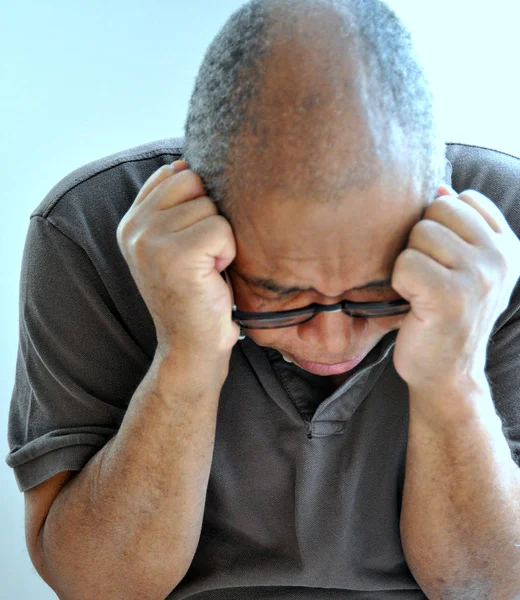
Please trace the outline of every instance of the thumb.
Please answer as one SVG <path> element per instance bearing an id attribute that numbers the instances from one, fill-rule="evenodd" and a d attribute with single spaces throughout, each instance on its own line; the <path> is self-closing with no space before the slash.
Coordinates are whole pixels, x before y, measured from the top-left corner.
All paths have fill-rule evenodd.
<path id="1" fill-rule="evenodd" d="M 227 272 L 227 270 L 224 270 L 224 276 L 230 292 L 231 298 L 231 304 L 234 305 L 234 294 L 231 281 Z"/>

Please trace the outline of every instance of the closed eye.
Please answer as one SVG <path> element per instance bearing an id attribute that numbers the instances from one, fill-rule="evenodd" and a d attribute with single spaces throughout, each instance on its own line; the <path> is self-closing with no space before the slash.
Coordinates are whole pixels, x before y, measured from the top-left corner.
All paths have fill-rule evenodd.
<path id="1" fill-rule="evenodd" d="M 278 300 L 282 300 L 294 297 L 298 292 L 298 291 L 280 294 L 280 293 L 266 291 L 274 295 L 268 296 L 262 295 L 255 292 L 252 292 L 254 296 L 263 300 L 270 301 Z"/>
<path id="2" fill-rule="evenodd" d="M 375 289 L 363 291 L 353 292 L 348 299 L 355 302 L 377 302 L 385 300 L 392 300 L 401 298 L 392 288 L 384 289 Z M 295 298 L 298 294 L 302 293 L 302 290 L 298 290 L 290 292 L 278 293 L 267 290 L 262 294 L 252 291 L 252 294 L 256 297 L 264 301 L 270 302 L 279 301 L 277 302 L 290 301 Z"/>

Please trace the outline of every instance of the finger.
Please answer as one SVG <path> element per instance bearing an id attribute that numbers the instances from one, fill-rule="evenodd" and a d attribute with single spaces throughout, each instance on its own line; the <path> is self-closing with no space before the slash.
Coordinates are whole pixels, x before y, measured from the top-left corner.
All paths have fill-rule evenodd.
<path id="1" fill-rule="evenodd" d="M 141 188 L 137 196 L 134 201 L 133 206 L 140 204 L 151 192 L 156 187 L 168 178 L 186 169 L 188 166 L 187 162 L 183 160 L 179 160 L 172 163 L 173 164 L 164 165 L 157 170 L 152 174 Z"/>
<path id="2" fill-rule="evenodd" d="M 469 189 L 458 195 L 460 199 L 477 210 L 496 233 L 504 233 L 510 228 L 503 214 L 493 201 L 482 194 L 475 190 Z"/>
<path id="3" fill-rule="evenodd" d="M 438 298 L 449 299 L 452 292 L 452 278 L 450 270 L 446 268 L 431 257 L 415 249 L 407 249 L 397 258 L 392 277 L 392 287 L 401 295 L 410 302 L 420 297 L 427 304 Z M 445 300 L 448 307 L 450 302 Z"/>
<path id="4" fill-rule="evenodd" d="M 452 196 L 442 196 L 432 201 L 425 211 L 423 218 L 432 220 L 443 225 L 452 231 L 465 241 L 472 245 L 481 246 L 489 246 L 494 244 L 493 231 L 489 226 L 489 224 L 480 212 L 474 210 L 472 206 Z"/>
<path id="5" fill-rule="evenodd" d="M 156 232 L 169 233 L 185 229 L 206 218 L 214 215 L 218 215 L 218 210 L 214 202 L 208 196 L 202 196 L 181 204 L 174 207 L 170 207 L 170 210 L 164 209 L 159 212 L 155 212 L 153 217 L 157 219 Z"/>
<path id="6" fill-rule="evenodd" d="M 175 173 L 175 168 L 170 164 L 168 165 L 164 165 L 153 173 L 149 177 L 141 188 L 134 201 L 133 206 L 135 206 L 141 203 L 155 187 L 169 177 L 173 176 Z"/>
<path id="7" fill-rule="evenodd" d="M 436 221 L 429 219 L 419 221 L 413 228 L 409 238 L 408 248 L 412 248 L 432 258 L 437 262 L 450 269 L 456 269 L 465 268 L 475 262 L 475 258 L 476 248 L 465 241 L 452 230 Z"/>
<path id="8" fill-rule="evenodd" d="M 227 268 L 234 259 L 236 255 L 236 243 L 231 226 L 225 218 L 219 215 L 215 215 L 205 219 L 201 220 L 188 229 L 176 234 L 177 242 L 186 252 L 198 257 L 197 261 L 193 261 L 193 269 L 206 264 L 209 257 L 215 259 L 215 268 L 220 272 Z"/>
<path id="9" fill-rule="evenodd" d="M 225 280 L 228 286 L 229 292 L 230 290 L 231 302 L 233 306 L 235 304 L 234 299 L 234 292 L 232 283 L 227 270 L 226 268 L 223 272 L 225 277 Z"/>
<path id="10" fill-rule="evenodd" d="M 442 183 L 444 184 L 439 185 L 437 191 L 437 197 L 445 195 L 457 196 L 457 193 L 452 187 L 447 184 Z"/>
<path id="11" fill-rule="evenodd" d="M 206 196 L 206 192 L 201 179 L 194 171 L 187 169 L 181 172 L 165 178 L 156 185 L 150 192 L 146 198 L 146 204 L 156 210 L 164 210 L 199 197 Z"/>
<path id="12" fill-rule="evenodd" d="M 187 161 L 183 160 L 177 160 L 172 163 L 172 165 L 175 169 L 176 172 L 179 172 L 187 168 L 189 168 Z"/>

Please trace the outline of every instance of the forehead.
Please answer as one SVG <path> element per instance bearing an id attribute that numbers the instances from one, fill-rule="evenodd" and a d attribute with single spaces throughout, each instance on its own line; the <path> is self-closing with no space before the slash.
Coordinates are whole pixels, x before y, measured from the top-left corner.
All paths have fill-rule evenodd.
<path id="1" fill-rule="evenodd" d="M 291 283 L 316 288 L 324 293 L 348 289 L 368 280 L 381 278 L 391 273 L 396 257 L 405 245 L 411 228 L 421 217 L 425 205 L 408 191 L 393 195 L 389 189 L 373 188 L 351 194 L 336 204 L 317 203 L 308 198 L 286 196 L 280 199 L 275 191 L 258 202 L 246 202 L 238 209 L 234 231 L 238 250 L 233 267 L 245 274 L 257 277 L 272 277 L 282 283 Z"/>

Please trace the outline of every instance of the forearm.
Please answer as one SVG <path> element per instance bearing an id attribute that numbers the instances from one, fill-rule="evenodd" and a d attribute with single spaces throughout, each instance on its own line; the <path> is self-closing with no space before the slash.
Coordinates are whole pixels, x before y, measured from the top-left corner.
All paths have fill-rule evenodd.
<path id="1" fill-rule="evenodd" d="M 106 600 L 143 598 L 163 600 L 182 578 L 191 564 L 200 536 L 214 443 L 219 394 L 227 372 L 204 377 L 199 361 L 192 361 L 197 369 L 169 358 L 162 360 L 157 358 L 133 396 L 118 433 L 59 494 L 51 508 L 42 533 L 44 568 L 53 587 L 62 600 Z"/>
<path id="2" fill-rule="evenodd" d="M 520 543 L 520 471 L 512 459 L 509 447 L 501 429 L 501 422 L 492 405 L 488 383 L 471 392 L 480 396 L 466 406 L 478 406 L 482 409 L 442 414 L 435 414 L 435 407 L 444 404 L 436 398 L 410 394 L 410 417 L 401 521 L 401 535 L 404 552 L 412 573 L 425 593 L 433 600 L 468 598 L 475 600 L 512 600 L 520 595 Z M 443 406 L 465 406 L 463 390 L 446 389 L 444 398 L 452 396 Z M 423 409 L 429 405 L 433 408 L 428 411 Z"/>

